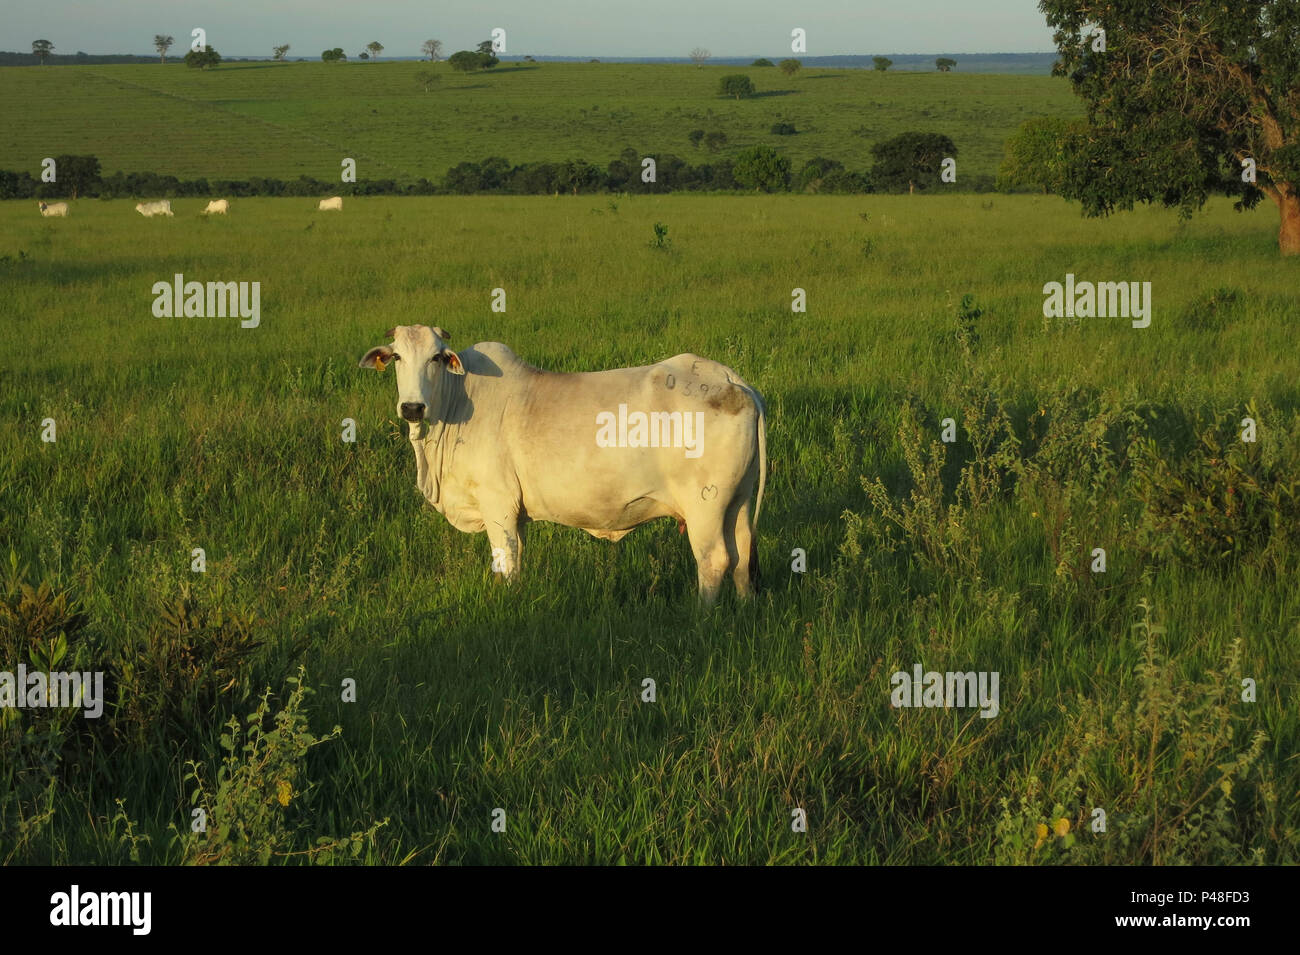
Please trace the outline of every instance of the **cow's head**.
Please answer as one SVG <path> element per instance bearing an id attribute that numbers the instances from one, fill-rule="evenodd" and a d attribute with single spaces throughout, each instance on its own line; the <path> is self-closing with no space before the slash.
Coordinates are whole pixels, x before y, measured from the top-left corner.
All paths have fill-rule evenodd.
<path id="1" fill-rule="evenodd" d="M 441 328 L 416 325 L 392 328 L 385 335 L 393 339 L 392 346 L 377 346 L 369 350 L 360 361 L 359 367 L 383 371 L 388 364 L 395 364 L 398 393 L 397 410 L 402 418 L 414 424 L 432 420 L 439 408 L 438 401 L 443 378 L 446 374 L 465 375 L 464 368 L 458 355 L 443 343 L 450 335 Z"/>
<path id="2" fill-rule="evenodd" d="M 48 207 L 46 203 L 41 200 L 38 204 L 39 208 L 42 212 L 46 211 Z"/>

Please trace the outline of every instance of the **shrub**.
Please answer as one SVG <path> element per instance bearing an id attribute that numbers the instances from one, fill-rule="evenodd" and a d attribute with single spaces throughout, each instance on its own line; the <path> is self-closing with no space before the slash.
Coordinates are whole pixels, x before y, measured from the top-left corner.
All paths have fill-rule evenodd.
<path id="1" fill-rule="evenodd" d="M 800 171 L 798 178 L 799 186 L 802 190 L 813 192 L 821 191 L 821 184 L 825 177 L 836 171 L 843 170 L 843 164 L 839 161 L 819 156 L 806 161 Z"/>
<path id="2" fill-rule="evenodd" d="M 996 187 L 999 191 L 1009 192 L 1026 189 L 1038 190 L 1045 194 L 1060 192 L 1066 175 L 1066 157 L 1070 137 L 1078 128 L 1080 124 L 1057 117 L 1039 117 L 1024 122 L 1015 133 L 1006 140 L 1003 159 L 997 172 Z"/>
<path id="3" fill-rule="evenodd" d="M 1144 552 L 1161 559 L 1177 558 L 1198 565 L 1230 564 L 1253 552 L 1285 553 L 1300 536 L 1300 414 L 1293 414 L 1289 424 L 1270 408 L 1263 415 L 1252 401 L 1242 413 L 1220 414 L 1200 429 L 1196 445 L 1180 457 L 1163 453 L 1152 437 L 1135 443 L 1131 451 L 1134 491 L 1141 505 L 1136 540 Z M 1243 442 L 1241 420 L 1248 416 L 1271 431 L 1268 441 Z"/>
<path id="4" fill-rule="evenodd" d="M 1051 750 L 1061 756 L 1054 765 L 1041 766 L 1021 782 L 1015 807 L 1004 797 L 995 850 L 996 864 L 1091 864 L 1216 865 L 1274 862 L 1295 850 L 1300 839 L 1279 814 L 1273 771 L 1264 753 L 1268 735 L 1260 729 L 1246 737 L 1240 724 L 1241 640 L 1232 642 L 1217 669 L 1192 678 L 1176 672 L 1163 651 L 1165 627 L 1156 621 L 1153 607 L 1145 599 L 1139 602 L 1140 618 L 1132 627 L 1141 656 L 1130 691 L 1116 704 L 1094 699 L 1064 701 L 1069 718 L 1064 739 Z M 1093 807 L 1104 807 L 1106 832 L 1092 832 Z M 1044 787 L 1041 776 L 1051 772 L 1057 781 Z M 1257 824 L 1244 826 L 1243 817 L 1259 820 Z"/>
<path id="5" fill-rule="evenodd" d="M 743 188 L 769 192 L 782 190 L 787 187 L 790 175 L 790 161 L 770 147 L 759 145 L 744 151 L 738 156 L 733 167 L 733 175 L 738 185 Z"/>
<path id="6" fill-rule="evenodd" d="M 719 94 L 732 97 L 737 99 L 751 97 L 755 92 L 754 85 L 748 76 L 743 74 L 729 74 L 720 79 L 718 90 Z"/>
<path id="7" fill-rule="evenodd" d="M 248 696 L 252 654 L 263 644 L 257 637 L 261 622 L 252 614 L 227 611 L 216 598 L 214 605 L 204 606 L 194 595 L 190 583 L 184 582 L 176 599 L 160 598 L 150 614 L 152 625 L 116 662 L 115 684 L 118 689 L 118 707 L 113 719 L 116 733 L 143 743 L 160 738 L 188 737 L 195 728 L 210 723 L 223 699 L 239 700 Z"/>
<path id="8" fill-rule="evenodd" d="M 86 727 L 82 709 L 71 707 L 16 708 L 7 705 L 0 708 L 0 865 L 23 860 L 42 836 L 54 814 L 54 800 L 60 780 L 65 750 L 76 735 L 77 727 Z M 11 672 L 24 663 L 34 671 L 81 670 L 93 654 L 82 638 L 88 618 L 72 594 L 44 580 L 34 587 L 27 579 L 27 568 L 19 566 L 17 555 L 11 550 L 0 607 L 0 665 Z"/>
<path id="9" fill-rule="evenodd" d="M 226 754 L 215 778 L 215 790 L 205 780 L 202 765 L 190 761 L 186 780 L 194 783 L 191 804 L 204 810 L 207 824 L 203 831 L 181 833 L 172 827 L 187 865 L 266 865 L 273 859 L 302 856 L 319 865 L 359 858 L 367 846 L 373 848 L 376 831 L 387 823 L 387 819 L 340 839 L 320 837 L 315 846 L 302 846 L 297 834 L 302 823 L 293 824 L 310 807 L 314 785 L 307 780 L 306 761 L 309 750 L 339 738 L 342 730 L 337 726 L 326 736 L 318 737 L 310 733 L 304 705 L 311 691 L 305 684 L 305 671 L 300 667 L 297 676 L 286 680 L 292 688 L 282 710 L 269 719 L 271 690 L 265 690 L 254 713 L 243 722 L 232 716 L 220 741 Z"/>

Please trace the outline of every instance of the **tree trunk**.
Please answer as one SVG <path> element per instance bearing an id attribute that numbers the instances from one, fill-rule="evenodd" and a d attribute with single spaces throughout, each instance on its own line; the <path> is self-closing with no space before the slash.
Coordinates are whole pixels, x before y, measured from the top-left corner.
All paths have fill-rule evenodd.
<path id="1" fill-rule="evenodd" d="M 1283 186 L 1276 190 L 1274 201 L 1278 204 L 1281 220 L 1279 232 L 1279 251 L 1283 256 L 1300 255 L 1300 195 L 1293 189 Z"/>

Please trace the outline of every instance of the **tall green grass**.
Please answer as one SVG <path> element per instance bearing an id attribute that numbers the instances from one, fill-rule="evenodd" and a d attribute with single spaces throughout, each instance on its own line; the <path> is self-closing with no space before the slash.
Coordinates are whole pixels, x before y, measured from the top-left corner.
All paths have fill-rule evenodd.
<path id="1" fill-rule="evenodd" d="M 208 616 L 196 653 L 224 634 L 213 613 L 250 616 L 259 647 L 238 686 L 175 727 L 148 725 L 136 741 L 97 731 L 64 749 L 47 819 L 22 841 L 6 829 L 0 855 L 27 862 L 181 861 L 194 857 L 167 827 L 189 828 L 191 758 L 213 779 L 226 718 L 253 712 L 263 685 L 287 699 L 286 677 L 305 664 L 314 733 L 343 732 L 300 758 L 311 799 L 283 807 L 297 847 L 375 829 L 357 859 L 387 862 L 969 863 L 1028 861 L 1296 861 L 1295 678 L 1300 661 L 1294 549 L 1254 549 L 1237 562 L 1158 560 L 1129 546 L 1135 474 L 1125 468 L 1096 508 L 1074 516 L 1110 553 L 1105 579 L 1060 577 L 1038 503 L 1004 487 L 961 528 L 980 549 L 974 571 L 927 561 L 915 537 L 884 547 L 863 482 L 879 477 L 897 502 L 910 499 L 904 404 L 917 404 L 929 441 L 963 385 L 987 385 L 1007 400 L 1017 430 L 1071 393 L 1109 395 L 1140 409 L 1172 460 L 1190 451 L 1199 414 L 1261 403 L 1261 443 L 1277 442 L 1299 407 L 1300 359 L 1292 348 L 1298 266 L 1277 260 L 1272 215 L 1214 204 L 1185 224 L 1159 210 L 1086 221 L 1060 199 L 1032 197 L 613 197 L 348 200 L 342 214 L 317 214 L 309 200 L 239 200 L 228 218 L 199 219 L 200 201 L 174 201 L 175 220 L 142 220 L 126 202 L 75 202 L 68 220 L 41 220 L 32 203 L 0 203 L 0 548 L 85 603 L 87 668 L 108 668 L 161 626 L 185 588 Z M 485 539 L 455 532 L 419 498 L 390 379 L 355 367 L 391 324 L 441 324 L 456 345 L 503 340 L 529 362 L 564 372 L 643 363 L 691 350 L 733 366 L 768 399 L 771 476 L 759 534 L 766 590 L 755 602 L 695 610 L 693 559 L 670 521 L 644 526 L 617 546 L 548 524 L 531 528 L 519 587 L 495 582 Z M 1102 318 L 1067 327 L 1042 319 L 1042 285 L 1070 273 L 1098 280 L 1151 280 L 1156 310 L 1149 330 Z M 889 707 L 890 674 L 912 667 L 1001 672 L 1001 715 Z M 236 319 L 154 319 L 151 285 L 180 271 L 190 280 L 261 281 L 261 327 L 244 331 Z M 1237 777 L 1233 804 L 1196 789 L 1264 731 L 1268 741 Z M 956 337 L 963 294 L 984 309 L 971 355 Z M 1078 841 L 1033 847 L 1035 826 L 1066 816 Z M 1229 666 L 1233 643 L 1259 702 L 1240 704 Z M 945 502 L 970 448 L 947 451 Z M 1107 838 L 1086 832 L 1090 812 L 1102 806 L 1113 822 Z M 808 291 L 808 313 L 790 312 L 792 288 Z M 790 573 L 792 549 L 808 552 L 808 574 Z M 207 574 L 190 572 L 191 548 L 206 549 Z M 808 810 L 809 832 L 791 832 L 793 808 Z M 668 227 L 669 248 L 651 248 L 655 222 Z M 1141 599 L 1164 632 L 1148 640 Z M 658 702 L 640 702 L 644 678 L 657 681 Z M 39 440 L 45 417 L 57 421 L 57 443 Z M 341 702 L 343 679 L 357 680 L 357 703 Z M 495 287 L 507 290 L 507 312 L 489 310 Z M 488 829 L 495 807 L 507 810 L 505 833 Z M 1218 687 L 1228 709 L 1197 709 Z M 355 445 L 339 440 L 347 417 L 358 422 Z M 148 844 L 123 838 L 118 812 Z"/>

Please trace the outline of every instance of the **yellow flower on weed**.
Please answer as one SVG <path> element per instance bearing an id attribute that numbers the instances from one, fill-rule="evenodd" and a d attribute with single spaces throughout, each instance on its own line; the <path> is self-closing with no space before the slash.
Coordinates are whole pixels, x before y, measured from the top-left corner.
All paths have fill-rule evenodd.
<path id="1" fill-rule="evenodd" d="M 277 798 L 281 806 L 287 807 L 290 802 L 292 794 L 292 786 L 288 781 L 282 780 L 278 784 L 278 789 Z"/>
<path id="2" fill-rule="evenodd" d="M 1055 834 L 1059 837 L 1063 837 L 1067 835 L 1070 828 L 1069 819 L 1064 817 L 1057 820 L 1054 827 Z"/>
<path id="3" fill-rule="evenodd" d="M 1035 850 L 1039 849 L 1047 839 L 1048 833 L 1048 827 L 1042 823 L 1038 823 L 1036 829 L 1037 840 L 1034 846 Z"/>

